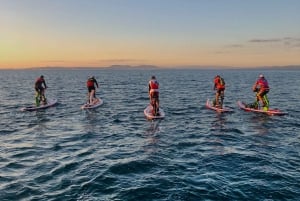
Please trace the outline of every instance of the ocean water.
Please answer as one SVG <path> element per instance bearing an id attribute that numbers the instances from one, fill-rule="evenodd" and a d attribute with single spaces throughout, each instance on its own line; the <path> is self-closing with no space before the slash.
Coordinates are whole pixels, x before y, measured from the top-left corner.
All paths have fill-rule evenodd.
<path id="1" fill-rule="evenodd" d="M 281 200 L 300 200 L 300 194 L 300 78 L 300 70 L 172 70 L 168 69 L 138 70 L 87 69 L 83 70 L 65 69 L 37 70 L 1 70 L 0 98 L 0 197 L 0 201 L 21 200 L 59 200 L 68 201 L 79 200 L 90 201 L 94 200 L 107 201 L 188 201 L 211 200 Z M 264 73 L 269 82 L 271 90 L 268 94 L 271 108 L 278 108 L 289 113 L 284 116 L 270 116 L 245 112 L 237 108 L 237 100 L 251 102 L 255 99 L 251 88 L 259 73 Z M 147 82 L 154 73 L 160 83 L 160 104 L 166 114 L 166 118 L 159 121 L 149 121 L 144 118 L 143 109 L 148 105 Z M 21 112 L 20 108 L 34 103 L 34 94 L 33 85 L 36 78 L 43 73 L 48 86 L 46 94 L 47 98 L 57 98 L 59 103 L 56 107 L 34 112 Z M 233 109 L 234 113 L 220 114 L 205 108 L 206 98 L 214 98 L 213 79 L 216 74 L 223 76 L 226 82 L 225 105 Z M 85 111 L 80 110 L 80 106 L 86 101 L 86 80 L 88 75 L 95 75 L 100 85 L 97 95 L 103 99 L 104 104 L 95 110 Z"/>

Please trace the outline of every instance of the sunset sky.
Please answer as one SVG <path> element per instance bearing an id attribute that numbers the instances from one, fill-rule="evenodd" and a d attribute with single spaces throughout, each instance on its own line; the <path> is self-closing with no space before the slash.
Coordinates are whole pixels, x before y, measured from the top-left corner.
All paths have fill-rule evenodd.
<path id="1" fill-rule="evenodd" d="M 155 65 L 164 67 L 207 66 L 229 66 L 242 67 L 296 65 L 300 65 L 300 0 L 294 0 L 144 0 L 0 0 L 0 68 L 42 67 L 47 66 L 82 67 L 103 67 L 113 65 Z"/>

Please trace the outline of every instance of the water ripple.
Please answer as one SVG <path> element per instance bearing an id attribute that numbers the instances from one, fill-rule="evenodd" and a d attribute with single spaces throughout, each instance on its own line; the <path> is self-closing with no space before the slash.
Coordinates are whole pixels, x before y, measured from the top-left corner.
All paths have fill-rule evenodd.
<path id="1" fill-rule="evenodd" d="M 126 70 L 89 69 L 85 70 L 20 70 L 17 74 L 12 71 L 1 71 L 0 77 L 5 86 L 0 87 L 0 94 L 3 98 L 0 104 L 1 123 L 0 128 L 1 143 L 0 152 L 0 200 L 65 200 L 69 201 L 78 200 L 92 201 L 97 200 L 111 201 L 136 200 L 176 201 L 193 200 L 297 200 L 300 196 L 300 153 L 299 94 L 286 92 L 287 87 L 299 86 L 299 71 L 271 71 L 265 72 L 271 83 L 277 78 L 283 76 L 291 78 L 269 92 L 269 97 L 272 105 L 290 113 L 281 117 L 261 115 L 243 112 L 237 108 L 235 99 L 252 100 L 254 95 L 243 89 L 252 88 L 252 82 L 260 72 L 243 70 L 226 70 L 219 72 L 212 70 Z M 33 103 L 34 92 L 32 86 L 34 78 L 42 73 L 46 76 L 48 86 L 47 97 L 55 97 L 60 101 L 57 106 L 43 111 L 31 112 L 20 112 L 19 107 Z M 143 109 L 149 104 L 147 82 L 151 74 L 157 75 L 161 85 L 161 105 L 166 113 L 166 118 L 158 121 L 147 121 L 143 114 Z M 205 108 L 205 99 L 214 97 L 214 92 L 211 88 L 212 79 L 216 73 L 224 76 L 228 85 L 224 104 L 234 110 L 233 113 L 219 114 Z M 97 94 L 104 100 L 104 104 L 95 110 L 83 111 L 79 109 L 86 99 L 85 79 L 91 74 L 95 75 L 101 86 Z M 11 86 L 27 93 L 11 93 Z M 13 80 L 23 80 L 21 85 Z M 65 88 L 72 85 L 72 90 Z M 178 83 L 185 83 L 178 87 Z"/>

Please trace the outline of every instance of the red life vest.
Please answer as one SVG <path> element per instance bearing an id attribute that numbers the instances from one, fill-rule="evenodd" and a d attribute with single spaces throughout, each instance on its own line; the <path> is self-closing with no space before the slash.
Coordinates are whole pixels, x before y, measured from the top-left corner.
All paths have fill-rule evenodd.
<path id="1" fill-rule="evenodd" d="M 94 80 L 92 79 L 88 79 L 87 84 L 86 82 L 87 86 L 88 87 L 94 87 Z"/>
<path id="2" fill-rule="evenodd" d="M 219 77 L 215 77 L 214 79 L 214 83 L 217 89 L 225 89 L 225 83 L 222 84 L 221 82 L 221 78 Z"/>
<path id="3" fill-rule="evenodd" d="M 43 83 L 46 88 L 46 86 L 44 78 L 39 77 L 39 78 L 36 79 L 35 84 L 35 88 L 42 89 L 43 89 Z"/>
<path id="4" fill-rule="evenodd" d="M 36 83 L 38 84 L 42 84 L 44 81 L 44 79 L 40 77 L 36 79 Z"/>
<path id="5" fill-rule="evenodd" d="M 157 80 L 150 80 L 149 83 L 150 88 L 150 92 L 158 92 L 159 90 L 158 91 L 159 87 L 159 82 L 158 84 Z"/>

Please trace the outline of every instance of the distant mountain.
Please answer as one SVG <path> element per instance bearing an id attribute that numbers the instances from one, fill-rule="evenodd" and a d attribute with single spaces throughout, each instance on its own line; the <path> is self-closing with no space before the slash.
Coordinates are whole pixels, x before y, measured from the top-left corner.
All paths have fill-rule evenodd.
<path id="1" fill-rule="evenodd" d="M 254 70 L 258 70 L 256 69 L 263 70 L 272 70 L 270 69 L 277 70 L 300 70 L 300 65 L 296 65 L 278 66 L 251 66 L 247 67 L 231 66 L 204 66 L 191 65 L 187 66 L 182 66 L 184 67 L 177 66 L 173 68 L 186 69 L 198 69 L 215 70 L 220 70 L 235 69 L 239 69 Z M 172 68 L 171 66 L 170 68 Z"/>
<path id="2" fill-rule="evenodd" d="M 261 67 L 267 69 L 271 69 L 286 70 L 300 70 L 300 65 L 289 65 L 287 66 L 273 66 Z"/>
<path id="3" fill-rule="evenodd" d="M 113 65 L 107 68 L 112 69 L 124 69 L 128 70 L 135 69 L 158 69 L 159 67 L 152 65 L 141 65 L 137 66 L 125 65 Z"/>

